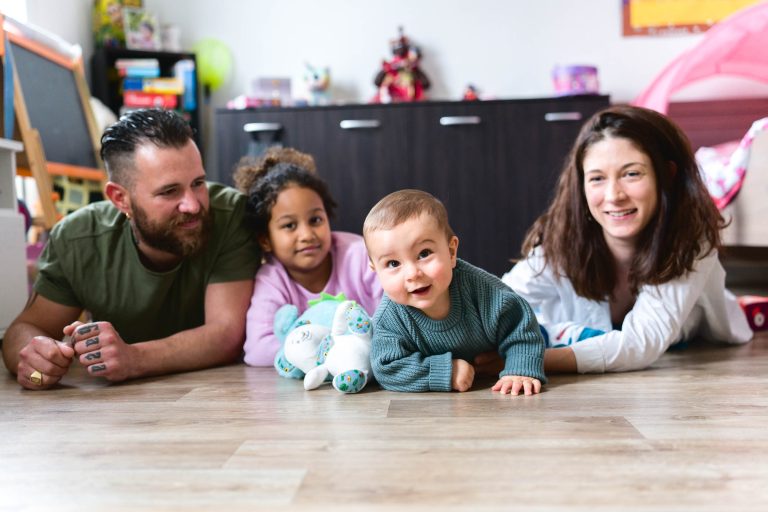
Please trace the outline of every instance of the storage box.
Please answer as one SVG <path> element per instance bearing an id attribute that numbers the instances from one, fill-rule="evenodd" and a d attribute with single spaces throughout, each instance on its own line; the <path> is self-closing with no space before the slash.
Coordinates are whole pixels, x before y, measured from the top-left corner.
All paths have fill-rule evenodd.
<path id="1" fill-rule="evenodd" d="M 597 68 L 593 66 L 581 65 L 571 65 L 567 66 L 556 66 L 552 72 L 554 91 L 558 95 L 599 94 L 599 83 L 598 79 Z"/>

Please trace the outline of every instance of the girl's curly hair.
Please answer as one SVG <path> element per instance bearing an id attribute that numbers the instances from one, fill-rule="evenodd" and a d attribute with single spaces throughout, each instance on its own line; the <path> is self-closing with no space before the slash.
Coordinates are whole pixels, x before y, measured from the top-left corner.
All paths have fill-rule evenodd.
<path id="1" fill-rule="evenodd" d="M 271 147 L 260 158 L 244 157 L 238 162 L 234 175 L 234 181 L 237 188 L 248 197 L 245 213 L 245 221 L 255 232 L 257 236 L 267 235 L 272 209 L 280 192 L 290 186 L 297 186 L 315 191 L 320 197 L 329 218 L 333 218 L 337 204 L 331 195 L 326 184 L 316 173 L 316 166 L 313 156 L 291 148 Z"/>

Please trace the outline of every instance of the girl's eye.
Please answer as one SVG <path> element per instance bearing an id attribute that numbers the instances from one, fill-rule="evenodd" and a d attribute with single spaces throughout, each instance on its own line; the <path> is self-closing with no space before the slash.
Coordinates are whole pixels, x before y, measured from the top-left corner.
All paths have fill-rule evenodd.
<path id="1" fill-rule="evenodd" d="M 592 176 L 588 178 L 588 183 L 598 183 L 603 180 L 603 177 L 599 176 Z"/>
<path id="2" fill-rule="evenodd" d="M 400 264 L 398 261 L 394 260 L 390 260 L 385 263 L 386 268 L 396 268 L 400 266 Z"/>
<path id="3" fill-rule="evenodd" d="M 424 249 L 418 253 L 420 254 L 418 255 L 419 259 L 423 259 L 431 255 L 432 253 L 433 252 L 429 249 Z"/>
<path id="4" fill-rule="evenodd" d="M 284 224 L 281 227 L 281 229 L 290 230 L 295 229 L 296 225 L 296 223 L 292 222 Z"/>
<path id="5" fill-rule="evenodd" d="M 324 218 L 320 216 L 315 216 L 310 219 L 310 224 L 313 225 L 319 225 L 323 224 L 324 220 Z"/>

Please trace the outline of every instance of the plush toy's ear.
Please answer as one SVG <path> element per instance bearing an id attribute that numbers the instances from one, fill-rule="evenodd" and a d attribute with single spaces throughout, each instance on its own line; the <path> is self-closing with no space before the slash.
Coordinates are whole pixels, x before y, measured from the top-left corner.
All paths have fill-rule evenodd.
<path id="1" fill-rule="evenodd" d="M 331 332 L 334 336 L 343 334 L 347 332 L 347 311 L 353 308 L 357 304 L 353 301 L 348 300 L 339 304 L 335 310 L 332 323 Z"/>
<path id="2" fill-rule="evenodd" d="M 277 309 L 279 310 L 275 313 L 274 322 L 274 333 L 281 342 L 284 342 L 287 335 L 293 328 L 293 324 L 298 317 L 298 307 L 288 304 L 287 304 Z"/>

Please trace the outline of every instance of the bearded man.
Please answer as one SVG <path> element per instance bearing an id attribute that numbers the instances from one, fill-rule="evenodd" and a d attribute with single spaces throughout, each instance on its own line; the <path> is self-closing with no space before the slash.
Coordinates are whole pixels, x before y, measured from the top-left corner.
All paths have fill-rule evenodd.
<path id="1" fill-rule="evenodd" d="M 55 226 L 40 259 L 38 278 L 26 307 L 7 330 L 3 344 L 3 357 L 7 368 L 24 388 L 39 390 L 54 387 L 67 372 L 76 357 L 90 375 L 116 381 L 204 368 L 233 362 L 241 356 L 247 310 L 260 257 L 255 239 L 241 221 L 246 197 L 233 189 L 206 182 L 201 157 L 188 124 L 175 112 L 151 109 L 128 113 L 103 133 L 101 153 L 109 178 L 104 190 L 109 201 L 96 202 L 67 216 Z M 78 321 L 84 310 L 92 320 L 86 324 Z"/>

